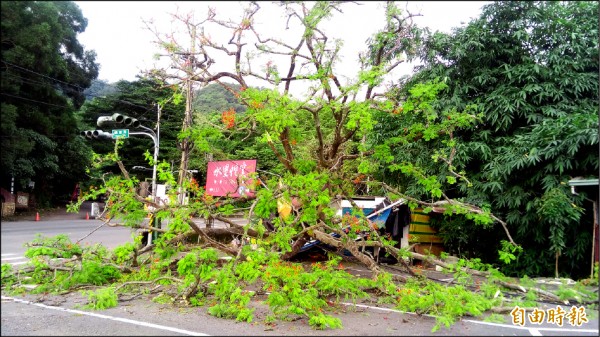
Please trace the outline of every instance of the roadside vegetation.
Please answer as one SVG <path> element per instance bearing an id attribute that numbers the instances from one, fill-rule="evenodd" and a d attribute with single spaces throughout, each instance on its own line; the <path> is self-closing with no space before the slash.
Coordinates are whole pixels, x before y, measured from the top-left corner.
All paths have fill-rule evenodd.
<path id="1" fill-rule="evenodd" d="M 106 208 L 100 217 L 106 226 L 126 226 L 153 233 L 151 244 L 144 241 L 147 235 L 136 235 L 133 241 L 110 251 L 101 246 L 82 246 L 64 236 L 38 238 L 27 247 L 31 264 L 18 270 L 2 264 L 2 291 L 61 294 L 81 290 L 91 309 L 104 309 L 141 296 L 172 305 L 203 306 L 213 316 L 252 323 L 255 299 L 269 306 L 270 313 L 264 323 L 304 318 L 315 329 L 343 328 L 334 313 L 344 301 L 366 301 L 389 305 L 400 310 L 437 316 L 434 331 L 464 316 L 507 314 L 517 306 L 533 310 L 541 302 L 598 309 L 598 294 L 585 287 L 598 285 L 598 265 L 590 276 L 591 206 L 585 193 L 573 196 L 565 182 L 573 177 L 598 175 L 598 2 L 497 2 L 484 7 L 481 17 L 450 34 L 431 33 L 413 24 L 413 15 L 389 1 L 379 31 L 367 41 L 356 75 L 349 79 L 338 72 L 343 41 L 327 34 L 324 25 L 353 3 L 310 2 L 280 4 L 291 28 L 284 39 L 267 36 L 256 27 L 262 3 L 250 3 L 242 18 L 230 22 L 212 10 L 204 19 L 195 21 L 188 15 L 174 14 L 175 21 L 187 28 L 189 40 L 179 40 L 146 24 L 172 63 L 168 68 L 149 70 L 139 82 L 119 82 L 117 91 L 89 102 L 79 111 L 82 126 L 116 106 L 134 117 L 148 116 L 148 106 L 165 109 L 167 118 L 166 157 L 157 163 L 159 181 L 169 186 L 167 205 L 139 195 L 142 176 L 129 171 L 134 153 L 154 166 L 150 152 L 124 146 L 124 140 L 96 146 L 87 174 L 91 177 L 78 201 L 69 207 L 76 212 L 83 201 L 106 197 Z M 342 218 L 336 215 L 335 203 L 366 193 L 405 200 L 411 209 L 442 209 L 445 217 L 438 225 L 453 258 L 444 253 L 439 256 L 419 254 L 386 236 L 358 211 Z M 215 198 L 186 174 L 190 167 L 205 165 L 208 160 L 258 159 L 259 170 L 250 178 L 255 198 Z M 330 248 L 324 261 L 309 263 L 293 260 L 309 240 L 319 240 Z M 529 277 L 548 276 L 578 279 L 578 283 L 552 291 L 529 281 Z M 394 78 L 392 74 L 403 62 L 420 59 L 424 63 L 411 78 Z M 342 259 L 362 264 L 372 272 L 369 278 L 357 277 L 343 269 Z M 442 282 L 429 277 L 413 261 L 440 267 L 451 280 Z M 378 263 L 370 252 L 378 249 L 398 263 L 392 267 Z M 215 28 L 229 30 L 231 40 L 214 42 L 209 30 Z M 204 226 L 213 218 L 229 224 L 226 229 Z M 241 214 L 250 221 L 242 227 L 228 218 Z M 118 102 L 135 99 L 138 108 Z M 215 68 L 216 60 L 232 68 Z M 282 205 L 289 207 L 289 214 L 280 213 Z M 25 284 L 38 285 L 29 291 Z M 171 162 L 180 161 L 179 170 Z"/>

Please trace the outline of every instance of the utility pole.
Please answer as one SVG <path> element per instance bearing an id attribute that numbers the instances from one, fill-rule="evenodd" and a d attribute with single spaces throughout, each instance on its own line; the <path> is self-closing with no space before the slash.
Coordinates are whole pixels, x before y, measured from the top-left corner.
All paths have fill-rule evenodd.
<path id="1" fill-rule="evenodd" d="M 191 48 L 191 52 L 185 54 L 186 60 L 186 109 L 182 129 L 183 132 L 192 126 L 192 116 L 193 112 L 192 107 L 193 94 L 192 77 L 194 75 L 195 55 L 196 26 L 192 26 Z M 180 205 L 184 204 L 185 198 L 185 192 L 184 183 L 187 177 L 188 165 L 189 157 L 191 146 L 189 137 L 185 137 L 182 141 L 181 147 L 182 149 L 182 155 L 180 169 L 178 178 L 179 194 L 179 203 Z"/>
<path id="2" fill-rule="evenodd" d="M 156 204 L 156 198 L 157 188 L 156 184 L 157 168 L 157 161 L 159 149 L 160 130 L 161 108 L 160 104 L 157 102 L 157 114 L 156 135 L 156 139 L 154 149 L 154 154 L 153 161 L 154 159 L 152 182 L 152 199 Z"/>
<path id="3" fill-rule="evenodd" d="M 157 204 L 157 186 L 156 182 L 157 170 L 157 164 L 159 148 L 160 123 L 161 115 L 161 108 L 160 103 L 157 103 L 157 120 L 155 137 L 154 148 L 153 165 L 152 188 L 152 201 Z M 152 217 L 153 223 L 149 224 L 157 228 L 161 228 L 161 223 L 156 217 Z M 157 232 L 153 232 L 148 234 L 148 245 L 150 245 L 152 241 L 152 238 L 157 236 Z"/>

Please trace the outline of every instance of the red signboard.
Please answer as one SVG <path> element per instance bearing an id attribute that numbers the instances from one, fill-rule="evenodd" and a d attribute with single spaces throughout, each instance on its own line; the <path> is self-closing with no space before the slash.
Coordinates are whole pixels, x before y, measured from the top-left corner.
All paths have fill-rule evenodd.
<path id="1" fill-rule="evenodd" d="M 254 197 L 254 188 L 253 179 L 249 176 L 256 171 L 256 160 L 233 160 L 227 161 L 208 162 L 206 186 L 206 194 L 213 196 L 246 197 Z"/>

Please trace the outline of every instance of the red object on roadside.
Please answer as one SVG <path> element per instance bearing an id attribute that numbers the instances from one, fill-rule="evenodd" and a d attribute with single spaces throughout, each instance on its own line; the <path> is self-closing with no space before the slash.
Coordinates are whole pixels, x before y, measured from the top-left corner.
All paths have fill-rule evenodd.
<path id="1" fill-rule="evenodd" d="M 86 215 L 86 220 L 89 220 L 89 212 L 87 212 Z"/>
<path id="2" fill-rule="evenodd" d="M 40 221 L 40 219 L 39 212 L 36 212 L 35 222 L 36 221 Z"/>

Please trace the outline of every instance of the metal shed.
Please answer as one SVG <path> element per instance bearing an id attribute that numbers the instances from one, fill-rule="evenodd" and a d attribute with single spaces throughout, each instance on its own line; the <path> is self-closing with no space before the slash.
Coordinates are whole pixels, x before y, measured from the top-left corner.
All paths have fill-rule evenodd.
<path id="1" fill-rule="evenodd" d="M 568 181 L 569 186 L 571 186 L 571 192 L 577 196 L 579 190 L 585 190 L 594 199 L 587 199 L 593 203 L 593 214 L 592 245 L 591 268 L 591 277 L 593 277 L 594 266 L 595 262 L 599 262 L 599 229 L 598 220 L 599 216 L 598 212 L 599 180 L 598 178 L 593 179 L 575 178 Z"/>

